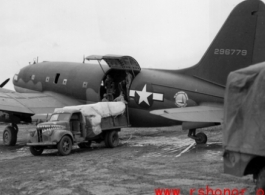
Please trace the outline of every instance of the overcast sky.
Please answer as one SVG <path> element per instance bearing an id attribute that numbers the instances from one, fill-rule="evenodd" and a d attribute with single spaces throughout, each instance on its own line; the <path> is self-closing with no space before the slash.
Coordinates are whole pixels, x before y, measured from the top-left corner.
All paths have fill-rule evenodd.
<path id="1" fill-rule="evenodd" d="M 241 0 L 141 0 L 49 0 L 43 1 L 39 0 L 0 0 L 0 23 L 1 27 L 0 36 L 0 63 L 1 67 L 0 76 L 0 83 L 7 78 L 12 78 L 14 74 L 19 72 L 19 69 L 32 62 L 34 58 L 39 57 L 39 61 L 59 61 L 82 62 L 84 55 L 102 55 L 106 54 L 129 55 L 135 58 L 143 68 L 154 68 L 177 69 L 187 67 L 196 64 L 202 56 L 231 11 Z M 14 89 L 11 80 L 5 88 Z"/>

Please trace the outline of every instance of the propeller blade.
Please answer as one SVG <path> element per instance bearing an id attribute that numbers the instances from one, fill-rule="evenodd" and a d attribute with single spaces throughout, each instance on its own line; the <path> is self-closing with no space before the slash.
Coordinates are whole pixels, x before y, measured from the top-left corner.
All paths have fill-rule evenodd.
<path id="1" fill-rule="evenodd" d="M 0 88 L 2 88 L 9 82 L 10 78 L 6 79 L 0 86 Z"/>

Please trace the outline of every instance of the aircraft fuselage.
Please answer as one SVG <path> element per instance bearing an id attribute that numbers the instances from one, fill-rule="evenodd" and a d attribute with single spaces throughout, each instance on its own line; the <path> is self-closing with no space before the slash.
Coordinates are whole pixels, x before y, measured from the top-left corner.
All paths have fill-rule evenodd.
<path id="1" fill-rule="evenodd" d="M 128 103 L 130 122 L 132 126 L 139 127 L 167 126 L 181 124 L 181 122 L 164 118 L 156 115 L 150 114 L 150 111 L 160 109 L 184 107 L 199 105 L 203 102 L 207 102 L 223 104 L 224 87 L 202 80 L 177 70 L 143 69 L 136 74 L 131 84 L 129 94 Z M 103 66 L 104 73 L 98 64 L 92 64 L 61 62 L 43 62 L 24 67 L 20 70 L 19 74 L 14 77 L 13 81 L 16 91 L 22 93 L 36 93 L 40 92 L 45 93 L 54 92 L 52 93 L 60 94 L 62 99 L 67 97 L 72 99 L 79 104 L 95 103 L 101 101 L 103 95 L 102 88 L 102 82 L 108 73 L 120 80 L 125 76 L 125 71 L 112 69 L 107 66 Z"/>

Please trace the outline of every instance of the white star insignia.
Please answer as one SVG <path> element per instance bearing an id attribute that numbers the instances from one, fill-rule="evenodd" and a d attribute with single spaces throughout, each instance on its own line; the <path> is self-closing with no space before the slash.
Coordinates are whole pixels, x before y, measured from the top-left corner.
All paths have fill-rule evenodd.
<path id="1" fill-rule="evenodd" d="M 146 89 L 147 84 L 146 83 L 141 91 L 135 90 L 130 90 L 129 95 L 131 97 L 135 97 L 136 92 L 139 96 L 139 98 L 138 105 L 142 103 L 143 102 L 145 102 L 149 107 L 150 105 L 150 104 L 148 100 L 148 97 L 151 95 L 153 95 L 152 100 L 159 101 L 163 101 L 164 97 L 163 99 L 163 95 L 164 94 L 160 93 L 147 92 Z"/>
<path id="2" fill-rule="evenodd" d="M 146 91 L 146 83 L 145 85 L 142 90 L 143 91 L 137 91 L 135 92 L 139 95 L 140 99 L 139 97 L 139 103 L 138 104 L 142 103 L 143 102 L 144 102 L 150 106 L 148 99 L 149 96 L 153 94 L 151 93 Z"/>

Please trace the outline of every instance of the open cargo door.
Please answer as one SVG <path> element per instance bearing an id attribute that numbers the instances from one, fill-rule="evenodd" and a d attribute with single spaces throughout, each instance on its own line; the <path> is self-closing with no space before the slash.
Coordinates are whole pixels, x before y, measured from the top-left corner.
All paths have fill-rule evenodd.
<path id="1" fill-rule="evenodd" d="M 97 60 L 101 67 L 100 61 L 103 60 L 106 62 L 106 63 L 111 69 L 124 70 L 132 71 L 135 77 L 135 72 L 137 72 L 137 73 L 141 71 L 141 69 L 138 63 L 135 59 L 130 56 L 109 55 L 102 56 L 96 55 L 95 55 L 91 55 L 86 57 L 86 60 Z M 102 67 L 103 73 L 104 71 Z"/>

